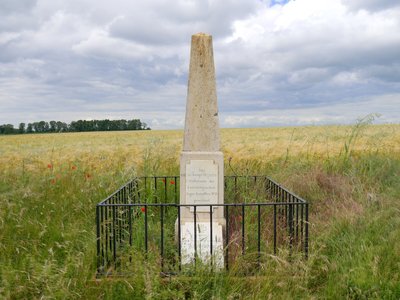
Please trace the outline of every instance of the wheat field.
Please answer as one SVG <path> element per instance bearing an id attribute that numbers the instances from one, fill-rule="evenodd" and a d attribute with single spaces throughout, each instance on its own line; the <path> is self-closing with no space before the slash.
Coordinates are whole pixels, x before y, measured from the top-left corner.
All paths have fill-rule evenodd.
<path id="1" fill-rule="evenodd" d="M 127 298 L 174 299 L 274 299 L 305 298 L 400 299 L 400 129 L 400 125 L 373 125 L 367 120 L 351 126 L 319 126 L 272 128 L 221 129 L 221 147 L 224 154 L 226 174 L 266 174 L 276 179 L 310 202 L 311 242 L 310 257 L 308 261 L 291 262 L 277 259 L 277 264 L 256 278 L 240 278 L 228 273 L 199 275 L 189 279 L 178 276 L 168 281 L 158 276 L 156 265 L 150 265 L 131 278 L 95 281 L 95 205 L 124 182 L 137 175 L 179 175 L 179 154 L 181 150 L 183 130 L 40 134 L 0 136 L 0 298 L 11 299 L 78 299 L 123 299 Z"/>

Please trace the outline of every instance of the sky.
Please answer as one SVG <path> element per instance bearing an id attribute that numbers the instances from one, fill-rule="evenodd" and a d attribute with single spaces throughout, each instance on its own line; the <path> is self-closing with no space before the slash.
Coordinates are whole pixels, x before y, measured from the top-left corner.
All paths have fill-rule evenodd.
<path id="1" fill-rule="evenodd" d="M 140 119 L 153 129 L 182 129 L 184 125 L 191 35 L 201 31 L 213 35 L 220 127 L 263 127 L 354 123 L 359 118 L 372 113 L 381 114 L 376 123 L 400 123 L 400 0 L 245 0 L 151 0 L 145 1 L 123 0 L 0 0 L 0 124 L 57 120 L 67 122 L 80 119 Z"/>

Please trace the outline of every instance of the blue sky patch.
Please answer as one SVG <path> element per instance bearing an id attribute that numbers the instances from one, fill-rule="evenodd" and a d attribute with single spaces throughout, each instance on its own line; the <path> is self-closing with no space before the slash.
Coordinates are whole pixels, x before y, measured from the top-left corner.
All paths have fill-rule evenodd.
<path id="1" fill-rule="evenodd" d="M 271 0 L 270 6 L 273 7 L 271 6 L 278 5 L 283 5 L 287 4 L 290 0 Z"/>

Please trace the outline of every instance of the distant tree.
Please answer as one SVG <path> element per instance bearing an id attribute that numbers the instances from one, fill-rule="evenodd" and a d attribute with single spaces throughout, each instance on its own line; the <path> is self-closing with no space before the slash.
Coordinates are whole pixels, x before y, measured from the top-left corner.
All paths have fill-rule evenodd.
<path id="1" fill-rule="evenodd" d="M 36 132 L 41 133 L 45 132 L 45 126 L 46 122 L 44 121 L 38 121 L 40 122 L 36 122 L 34 123 L 35 131 Z M 35 126 L 36 124 L 36 128 Z"/>
<path id="2" fill-rule="evenodd" d="M 20 123 L 19 126 L 18 132 L 21 134 L 25 133 L 25 123 Z"/>
<path id="3" fill-rule="evenodd" d="M 56 132 L 57 128 L 57 122 L 55 121 L 50 121 L 49 123 L 50 127 L 49 131 L 52 132 Z"/>
<path id="4" fill-rule="evenodd" d="M 26 131 L 26 133 L 33 133 L 33 127 L 32 123 L 28 123 Z"/>
<path id="5" fill-rule="evenodd" d="M 68 127 L 67 123 L 59 121 L 57 121 L 56 124 L 56 131 L 59 132 L 64 132 L 68 131 Z"/>
<path id="6" fill-rule="evenodd" d="M 38 130 L 38 126 L 39 122 L 35 122 L 32 124 L 34 132 L 40 132 Z"/>
<path id="7" fill-rule="evenodd" d="M 4 125 L 0 125 L 0 134 L 13 134 L 18 132 L 19 131 L 15 130 L 13 125 L 11 124 L 2 124 Z"/>
<path id="8" fill-rule="evenodd" d="M 148 128 L 146 123 L 142 122 L 144 123 L 141 123 L 141 130 L 147 130 L 151 128 Z"/>
<path id="9" fill-rule="evenodd" d="M 128 129 L 131 130 L 141 130 L 141 123 L 139 119 L 133 119 L 128 122 Z"/>
<path id="10" fill-rule="evenodd" d="M 49 121 L 51 122 L 43 121 L 28 123 L 27 128 L 25 123 L 20 123 L 18 129 L 14 129 L 13 124 L 6 124 L 0 125 L 0 134 L 21 133 L 30 133 L 37 132 L 35 133 L 58 132 L 66 132 L 103 131 L 111 131 L 134 130 L 150 130 L 146 123 L 142 122 L 138 119 L 126 120 L 125 119 L 115 120 L 103 119 L 105 120 L 81 120 L 73 121 L 69 124 L 59 121 Z"/>
<path id="11" fill-rule="evenodd" d="M 48 122 L 44 122 L 44 128 L 43 132 L 49 132 L 50 131 L 50 127 Z"/>

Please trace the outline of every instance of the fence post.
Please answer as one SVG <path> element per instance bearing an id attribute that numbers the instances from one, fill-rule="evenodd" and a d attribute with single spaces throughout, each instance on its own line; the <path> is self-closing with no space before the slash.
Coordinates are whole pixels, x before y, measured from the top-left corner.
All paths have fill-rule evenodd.
<path id="1" fill-rule="evenodd" d="M 97 250 L 97 272 L 99 275 L 101 266 L 100 243 L 100 209 L 99 205 L 96 205 L 96 226 Z"/>
<path id="2" fill-rule="evenodd" d="M 304 249 L 305 253 L 305 258 L 308 259 L 309 241 L 309 210 L 308 203 L 305 203 L 305 217 L 306 221 L 305 226 L 305 245 Z"/>

